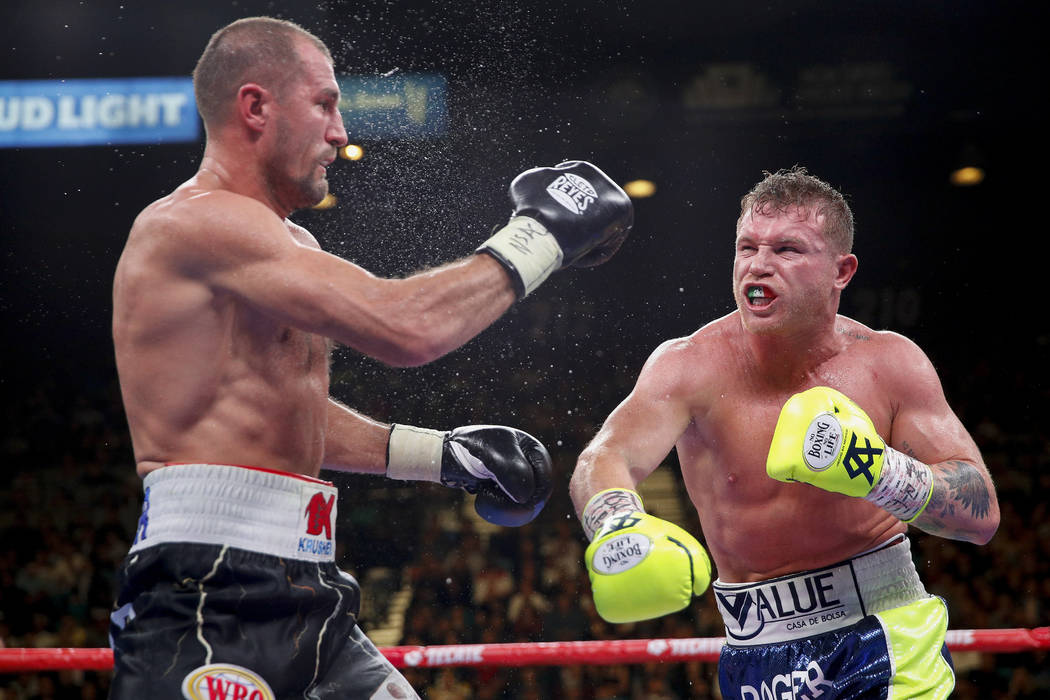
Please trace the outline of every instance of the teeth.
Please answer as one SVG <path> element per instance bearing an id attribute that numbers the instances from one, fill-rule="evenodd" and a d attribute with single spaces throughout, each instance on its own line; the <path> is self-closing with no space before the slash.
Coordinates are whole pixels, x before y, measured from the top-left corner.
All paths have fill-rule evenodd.
<path id="1" fill-rule="evenodd" d="M 752 287 L 748 289 L 747 294 L 748 298 L 752 299 L 759 298 L 765 298 L 765 294 L 763 289 L 758 287 Z"/>

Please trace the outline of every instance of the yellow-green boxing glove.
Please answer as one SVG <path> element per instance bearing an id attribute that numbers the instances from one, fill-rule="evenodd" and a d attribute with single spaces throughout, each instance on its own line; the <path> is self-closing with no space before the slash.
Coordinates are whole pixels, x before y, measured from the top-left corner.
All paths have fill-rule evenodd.
<path id="1" fill-rule="evenodd" d="M 866 413 L 843 393 L 828 387 L 814 387 L 791 397 L 782 408 L 774 433 L 767 459 L 766 470 L 770 477 L 784 482 L 799 481 L 827 490 L 866 499 L 906 522 L 914 520 L 927 505 L 932 494 L 932 471 L 928 466 L 886 445 Z"/>
<path id="2" fill-rule="evenodd" d="M 634 622 L 658 617 L 682 610 L 690 605 L 693 596 L 702 594 L 710 585 L 711 565 L 707 553 L 694 537 L 677 525 L 645 513 L 635 492 L 624 489 L 608 489 L 593 496 L 584 510 L 585 529 L 591 534 L 588 523 L 595 523 L 595 512 L 600 518 L 597 530 L 585 553 L 585 561 L 589 576 L 596 610 L 603 619 L 612 623 Z M 620 502 L 620 509 L 608 507 L 612 502 Z"/>

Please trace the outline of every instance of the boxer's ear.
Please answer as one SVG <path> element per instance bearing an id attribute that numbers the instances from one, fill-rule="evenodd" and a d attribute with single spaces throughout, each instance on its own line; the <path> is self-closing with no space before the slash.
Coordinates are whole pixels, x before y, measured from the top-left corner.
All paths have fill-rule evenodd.
<path id="1" fill-rule="evenodd" d="M 272 93 L 256 83 L 247 83 L 238 88 L 236 103 L 237 115 L 242 123 L 252 131 L 261 132 L 269 119 L 271 106 L 274 98 Z"/>
<path id="2" fill-rule="evenodd" d="M 859 264 L 857 256 L 851 253 L 839 256 L 836 264 L 837 270 L 834 285 L 837 289 L 842 290 L 847 286 L 856 272 Z"/>

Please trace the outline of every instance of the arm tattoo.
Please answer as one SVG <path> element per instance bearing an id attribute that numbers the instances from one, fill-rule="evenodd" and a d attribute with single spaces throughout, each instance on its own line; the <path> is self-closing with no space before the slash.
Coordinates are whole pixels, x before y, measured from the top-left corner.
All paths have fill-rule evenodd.
<path id="1" fill-rule="evenodd" d="M 986 485 L 977 469 L 969 463 L 955 460 L 945 463 L 945 469 L 936 478 L 937 482 L 928 509 L 932 512 L 944 517 L 955 516 L 957 506 L 962 510 L 968 510 L 973 517 L 980 519 L 988 516 L 991 505 L 991 498 Z"/>
<path id="2" fill-rule="evenodd" d="M 911 445 L 907 441 L 903 441 L 900 451 L 917 460 L 917 455 L 915 451 Z"/>
<path id="3" fill-rule="evenodd" d="M 950 537 L 951 531 L 947 528 L 943 522 L 928 515 L 930 509 L 927 509 L 927 514 L 923 522 L 922 529 L 927 533 L 941 537 Z"/>
<path id="4" fill-rule="evenodd" d="M 587 504 L 581 518 L 585 533 L 588 539 L 592 539 L 604 521 L 613 515 L 638 511 L 644 512 L 640 499 L 635 492 L 624 489 L 610 489 L 601 493 Z"/>

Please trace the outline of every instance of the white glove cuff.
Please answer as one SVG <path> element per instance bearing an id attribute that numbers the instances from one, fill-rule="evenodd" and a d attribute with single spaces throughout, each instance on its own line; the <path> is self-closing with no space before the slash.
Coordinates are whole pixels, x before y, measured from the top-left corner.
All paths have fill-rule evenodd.
<path id="1" fill-rule="evenodd" d="M 443 447 L 445 432 L 411 426 L 394 424 L 388 438 L 386 477 L 401 480 L 440 482 Z"/>
<path id="2" fill-rule="evenodd" d="M 605 521 L 614 516 L 636 512 L 645 512 L 639 495 L 633 490 L 614 488 L 600 491 L 590 498 L 581 515 L 581 521 L 588 540 L 593 540 L 594 536 L 601 528 Z"/>
<path id="3" fill-rule="evenodd" d="M 933 475 L 929 466 L 886 445 L 883 466 L 879 479 L 865 499 L 882 508 L 905 522 L 911 522 L 924 510 L 932 495 Z"/>
<path id="4" fill-rule="evenodd" d="M 523 290 L 519 290 L 522 296 L 529 294 L 545 280 L 548 276 L 560 267 L 563 260 L 563 251 L 552 234 L 540 223 L 530 217 L 518 216 L 512 218 L 508 224 L 494 234 L 476 250 L 481 251 L 488 251 L 519 276 Z"/>

